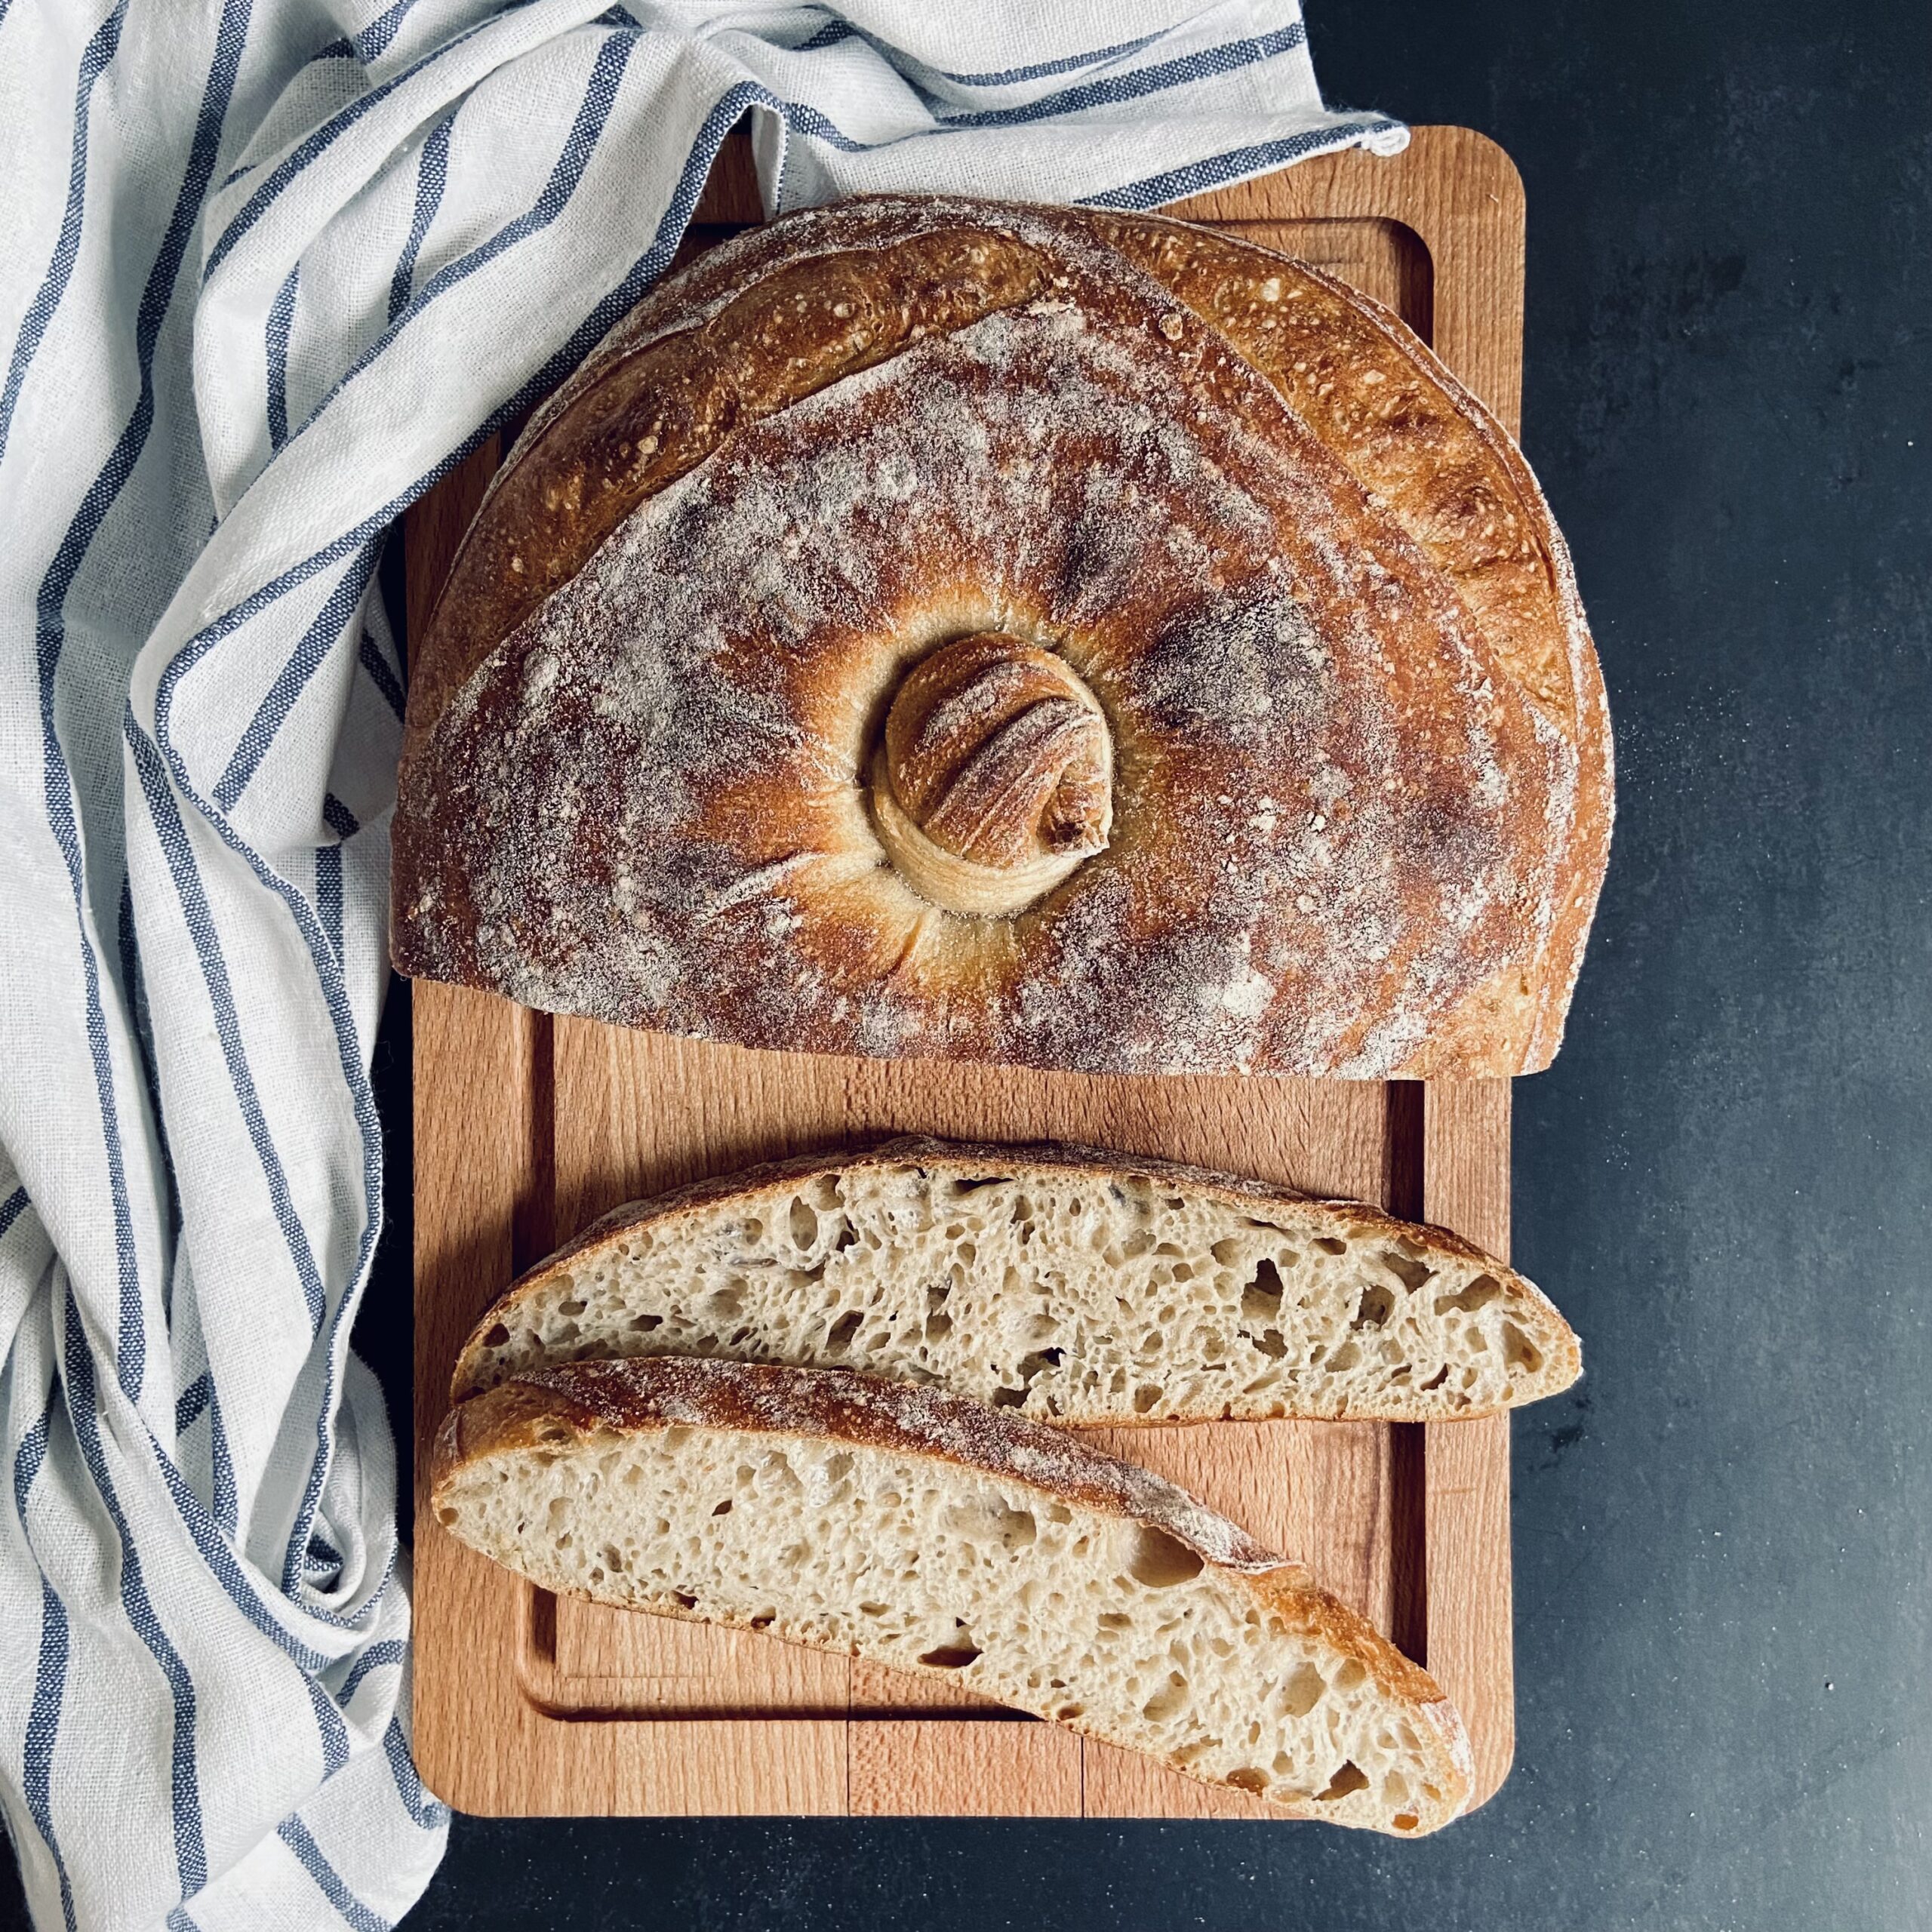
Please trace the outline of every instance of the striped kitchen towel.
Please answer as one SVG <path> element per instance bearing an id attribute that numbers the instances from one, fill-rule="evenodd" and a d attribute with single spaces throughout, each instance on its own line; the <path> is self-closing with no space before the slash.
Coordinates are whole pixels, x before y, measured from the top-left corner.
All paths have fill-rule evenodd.
<path id="1" fill-rule="evenodd" d="M 1295 0 L 982 0 L 971 7 L 586 0 L 0 0 L 0 103 L 9 190 L 0 209 L 0 1799 L 42 1927 L 381 1927 L 410 1906 L 441 1855 L 448 1814 L 419 1785 L 409 1755 L 408 1574 L 395 1523 L 395 1455 L 380 1390 L 348 1344 L 380 1223 L 383 1147 L 367 1069 L 385 977 L 387 829 L 405 672 L 374 578 L 389 526 L 482 436 L 558 380 L 666 266 L 724 132 L 749 112 L 767 202 L 786 208 L 864 189 L 941 188 L 1146 207 L 1346 143 L 1398 148 L 1399 126 L 1322 109 Z"/>

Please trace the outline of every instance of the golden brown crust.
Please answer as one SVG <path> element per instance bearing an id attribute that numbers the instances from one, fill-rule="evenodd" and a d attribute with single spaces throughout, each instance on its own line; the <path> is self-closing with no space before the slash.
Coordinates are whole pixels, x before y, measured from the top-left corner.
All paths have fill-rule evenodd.
<path id="1" fill-rule="evenodd" d="M 411 683 L 408 749 L 418 747 L 457 690 L 524 618 L 572 577 L 637 506 L 701 462 L 732 432 L 775 413 L 932 332 L 946 332 L 1037 294 L 1044 279 L 1038 261 L 1004 238 L 958 227 L 867 250 L 814 253 L 774 261 L 759 275 L 754 260 L 738 265 L 749 285 L 703 318 L 651 337 L 626 355 L 598 351 L 586 366 L 604 372 L 594 384 L 574 380 L 521 440 L 493 482 L 488 509 L 468 533 L 432 619 L 439 648 L 424 654 L 429 675 Z"/>
<path id="2" fill-rule="evenodd" d="M 1268 378 L 1317 435 L 1389 509 L 1456 585 L 1506 672 L 1575 733 L 1566 641 L 1550 560 L 1548 520 L 1533 489 L 1525 493 L 1506 461 L 1507 437 L 1397 316 L 1319 269 L 1242 240 L 1158 217 L 1096 212 L 1091 219 L 1115 246 L 1228 338 Z"/>
<path id="3" fill-rule="evenodd" d="M 1396 315 L 1322 270 L 1244 241 L 1157 216 L 1096 212 L 1088 218 L 1117 248 L 1229 338 L 1453 581 L 1504 669 L 1555 724 L 1575 755 L 1578 771 L 1567 824 L 1552 832 L 1564 854 L 1562 902 L 1537 956 L 1502 969 L 1436 1024 L 1408 1072 L 1417 1077 L 1506 1076 L 1543 1068 L 1556 1052 L 1607 858 L 1613 814 L 1612 746 L 1605 695 L 1565 543 L 1527 463 L 1509 433 Z"/>
<path id="4" fill-rule="evenodd" d="M 536 1446 L 545 1430 L 565 1426 L 580 1439 L 603 1430 L 624 1434 L 683 1425 L 833 1439 L 894 1453 L 928 1456 L 1001 1475 L 1109 1514 L 1129 1514 L 1153 1524 L 1220 1567 L 1253 1572 L 1278 1569 L 1287 1562 L 1152 1472 L 1108 1455 L 1077 1436 L 948 1392 L 859 1373 L 676 1357 L 577 1363 L 527 1371 L 454 1408 L 451 1455 L 462 1460 L 506 1448 Z"/>
<path id="5" fill-rule="evenodd" d="M 397 814 L 394 956 L 403 970 L 498 989 L 532 1004 L 745 1044 L 1113 1070 L 1476 1075 L 1533 1069 L 1555 1049 L 1607 838 L 1607 737 L 1581 619 L 1552 645 L 1546 608 L 1568 565 L 1521 459 L 1392 318 L 1293 264 L 1293 284 L 1349 343 L 1356 398 L 1383 386 L 1408 398 L 1394 422 L 1317 393 L 1298 414 L 1274 370 L 1239 352 L 1209 287 L 1281 259 L 1167 223 L 1113 229 L 1186 285 L 1186 309 L 1103 238 L 1098 217 L 978 203 L 878 200 L 779 224 L 653 296 L 532 427 L 470 536 L 426 647 Z M 949 635 L 1012 629 L 1068 659 L 1103 704 L 1118 754 L 1113 841 L 1017 917 L 960 918 L 939 911 L 889 864 L 863 805 L 876 726 L 903 667 Z"/>
<path id="6" fill-rule="evenodd" d="M 1061 658 L 1019 638 L 980 632 L 945 643 L 915 663 L 892 696 L 870 776 L 873 825 L 889 859 L 916 891 L 946 911 L 1004 915 L 1029 906 L 1106 844 L 1112 817 L 1112 750 L 1105 718 L 1096 700 Z"/>
<path id="7" fill-rule="evenodd" d="M 459 1405 L 446 1417 L 436 1438 L 431 1478 L 432 1507 L 445 1506 L 445 1486 L 461 1469 L 485 1458 L 528 1450 L 546 1451 L 680 1426 L 842 1442 L 910 1457 L 934 1458 L 1020 1484 L 1044 1497 L 1145 1523 L 1246 1587 L 1291 1632 L 1313 1637 L 1359 1660 L 1380 1691 L 1417 1712 L 1437 1744 L 1445 1817 L 1461 1809 L 1473 1780 L 1468 1743 L 1460 1719 L 1433 1678 L 1294 1562 L 1263 1549 L 1246 1532 L 1153 1472 L 1109 1455 L 1072 1435 L 939 1390 L 888 1382 L 859 1373 L 660 1358 L 534 1371 Z M 678 1605 L 651 1601 L 653 1612 L 676 1615 Z"/>
<path id="8" fill-rule="evenodd" d="M 1103 843 L 1108 803 L 1104 719 L 1091 696 L 1057 656 L 1000 633 L 979 633 L 946 644 L 920 660 L 899 687 L 887 716 L 883 743 L 886 774 L 897 801 L 929 838 L 960 856 L 988 866 L 1014 866 L 1044 851 L 1097 850 Z"/>
<path id="9" fill-rule="evenodd" d="M 1367 1203 L 1308 1196 L 1278 1186 L 1183 1164 L 1066 1143 L 980 1144 L 906 1135 L 866 1149 L 805 1154 L 723 1175 L 709 1176 L 652 1198 L 614 1207 L 514 1282 L 481 1316 L 459 1352 L 451 1379 L 451 1400 L 459 1403 L 477 1393 L 488 1356 L 483 1338 L 523 1302 L 595 1248 L 623 1244 L 647 1226 L 675 1240 L 676 1224 L 726 1199 L 806 1187 L 823 1177 L 861 1176 L 911 1163 L 934 1165 L 968 1179 L 1060 1173 L 1103 1181 L 1146 1180 L 1183 1188 L 1247 1212 L 1265 1216 L 1270 1208 L 1291 1208 L 1297 1218 L 1327 1219 L 1336 1238 L 1381 1237 L 1425 1260 L 1459 1260 L 1480 1263 L 1527 1319 L 1542 1315 L 1533 1331 L 1572 1380 L 1582 1370 L 1580 1346 L 1573 1331 L 1537 1284 L 1450 1229 L 1401 1220 Z M 1143 1420 L 1130 1410 L 1092 1426 L 1132 1426 Z"/>

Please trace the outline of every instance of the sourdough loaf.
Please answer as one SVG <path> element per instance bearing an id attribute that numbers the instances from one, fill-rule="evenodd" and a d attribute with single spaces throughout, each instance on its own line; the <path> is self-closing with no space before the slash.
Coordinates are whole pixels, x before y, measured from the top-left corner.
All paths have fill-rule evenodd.
<path id="1" fill-rule="evenodd" d="M 1482 1414 L 1556 1392 L 1581 1371 L 1576 1337 L 1534 1284 L 1447 1231 L 1401 1222 L 1360 1202 L 1315 1200 L 1227 1175 L 1080 1148 L 977 1146 L 909 1137 L 861 1154 L 808 1156 L 713 1180 L 614 1211 L 515 1284 L 480 1321 L 459 1356 L 451 1394 L 458 1401 L 533 1367 L 577 1360 L 677 1354 L 867 1371 L 1072 1425 L 1293 1417 L 1436 1421 Z"/>
<path id="2" fill-rule="evenodd" d="M 724 245 L 648 297 L 529 427 L 468 534 L 417 660 L 396 815 L 393 952 L 403 970 L 495 989 L 535 1006 L 764 1047 L 1007 1061 L 1094 1071 L 1470 1075 L 1533 1071 L 1554 1052 L 1605 859 L 1611 749 L 1600 681 L 1562 541 L 1514 445 L 1398 321 L 1318 272 L 1240 242 L 1158 220 L 946 200 L 870 199 L 795 217 Z"/>
<path id="3" fill-rule="evenodd" d="M 1470 1755 L 1460 1722 L 1432 1678 L 1306 1574 L 1160 1478 L 1027 1420 L 934 1390 L 825 1371 L 662 1358 L 536 1371 L 458 1406 L 445 1420 L 435 1445 L 432 1506 L 454 1534 L 541 1586 L 636 1610 L 744 1627 L 951 1680 L 988 1697 L 1155 1757 L 1200 1780 L 1249 1790 L 1291 1813 L 1401 1834 L 1432 1831 L 1461 1809 L 1471 1787 Z"/>

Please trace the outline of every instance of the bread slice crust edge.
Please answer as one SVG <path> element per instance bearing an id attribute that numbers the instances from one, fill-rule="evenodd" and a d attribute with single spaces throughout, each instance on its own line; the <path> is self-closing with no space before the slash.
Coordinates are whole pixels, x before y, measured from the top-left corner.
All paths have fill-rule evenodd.
<path id="1" fill-rule="evenodd" d="M 860 1374 L 674 1358 L 655 1358 L 531 1371 L 455 1408 L 436 1436 L 431 1481 L 431 1506 L 445 1527 L 462 1537 L 458 1481 L 481 1463 L 503 1456 L 554 1457 L 618 1444 L 654 1432 L 691 1429 L 851 1447 L 934 1461 L 1149 1530 L 1183 1547 L 1255 1602 L 1291 1638 L 1302 1638 L 1358 1662 L 1379 1695 L 1415 1721 L 1423 1773 L 1441 1796 L 1417 1805 L 1414 1825 L 1377 1824 L 1357 1805 L 1268 1799 L 1280 1813 L 1418 1835 L 1447 1822 L 1466 1805 L 1473 1784 L 1472 1755 L 1460 1717 L 1435 1680 L 1295 1562 L 1266 1551 L 1244 1531 L 1162 1478 L 1060 1430 L 945 1392 Z M 675 1602 L 566 1583 L 571 1592 L 623 1607 L 715 1625 L 766 1630 L 762 1620 L 695 1614 Z M 1044 1701 L 1032 1714 L 1126 1748 L 1087 1716 L 1062 1716 Z M 767 1633 L 835 1654 L 865 1655 L 860 1645 L 827 1643 L 795 1629 Z M 958 1683 L 958 1671 L 894 1660 L 891 1666 Z M 1226 1783 L 1176 1761 L 1171 1767 L 1215 1787 Z M 532 1581 L 554 1589 L 560 1581 L 524 1570 Z"/>
<path id="2" fill-rule="evenodd" d="M 746 1205 L 828 1181 L 910 1167 L 971 1182 L 1013 1176 L 1048 1185 L 1057 1177 L 1105 1184 L 1124 1177 L 1188 1191 L 1243 1214 L 1264 1217 L 1272 1210 L 1315 1238 L 1365 1235 L 1434 1263 L 1475 1266 L 1497 1287 L 1498 1305 L 1522 1324 L 1544 1357 L 1527 1400 L 1557 1392 L 1581 1374 L 1581 1345 L 1556 1308 L 1534 1284 L 1448 1229 L 1403 1221 L 1364 1202 L 1307 1196 L 1281 1186 L 1179 1163 L 1068 1143 L 994 1144 L 909 1135 L 860 1150 L 808 1154 L 691 1183 L 655 1198 L 615 1208 L 512 1284 L 481 1315 L 460 1349 L 452 1373 L 451 1399 L 461 1401 L 501 1377 L 488 1339 L 500 1327 L 526 1318 L 535 1303 L 599 1247 L 619 1247 L 645 1229 L 669 1238 L 735 1198 Z M 1155 1419 L 1158 1422 L 1294 1419 L 1408 1421 L 1471 1419 L 1515 1404 L 1484 1400 L 1457 1410 L 1417 1398 L 1338 1407 L 1294 1398 L 1292 1391 L 1251 1397 L 1236 1391 Z M 1084 1407 L 1058 1415 L 1032 1404 L 1028 1412 L 1082 1426 L 1131 1426 L 1149 1421 L 1124 1395 L 1117 1407 Z M 869 1365 L 820 1355 L 801 1365 L 835 1367 Z M 1165 1364 L 1153 1367 L 1141 1383 L 1157 1386 Z M 652 1354 L 643 1345 L 602 1352 Z M 989 1398 L 992 1392 L 963 1386 L 958 1392 Z M 553 1359 L 582 1358 L 583 1349 Z"/>

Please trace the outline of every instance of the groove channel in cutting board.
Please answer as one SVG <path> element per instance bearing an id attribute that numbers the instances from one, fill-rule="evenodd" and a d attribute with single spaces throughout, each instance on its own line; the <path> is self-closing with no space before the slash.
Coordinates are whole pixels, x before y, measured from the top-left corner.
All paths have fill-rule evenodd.
<path id="1" fill-rule="evenodd" d="M 416 1752 L 426 1783 L 461 1809 L 494 1814 L 765 1812 L 1272 1817 L 1246 1794 L 1213 1791 L 1136 1758 L 933 1684 L 774 1641 L 549 1598 L 454 1543 L 420 1502 L 457 1345 L 513 1273 L 617 1202 L 764 1158 L 914 1131 L 992 1139 L 1072 1138 L 1211 1164 L 1421 1214 L 1507 1253 L 1508 1086 L 1100 1078 L 759 1053 L 533 1014 L 491 995 L 422 982 L 414 988 L 417 1315 Z M 1176 1478 L 1322 1577 L 1436 1673 L 1464 1712 L 1485 1798 L 1506 1774 L 1512 1746 L 1506 1419 L 1429 1427 L 1270 1423 L 1100 1432 L 1105 1445 Z M 1519 386 L 1522 216 L 1520 185 L 1501 151 L 1466 130 L 1422 129 L 1402 157 L 1340 154 L 1204 197 L 1177 211 L 1324 265 L 1398 310 L 1514 426 Z M 499 454 L 491 445 L 445 481 L 406 519 L 410 636 L 417 638 Z M 687 249 L 709 245 L 758 214 L 746 149 L 735 137 L 716 168 Z"/>

